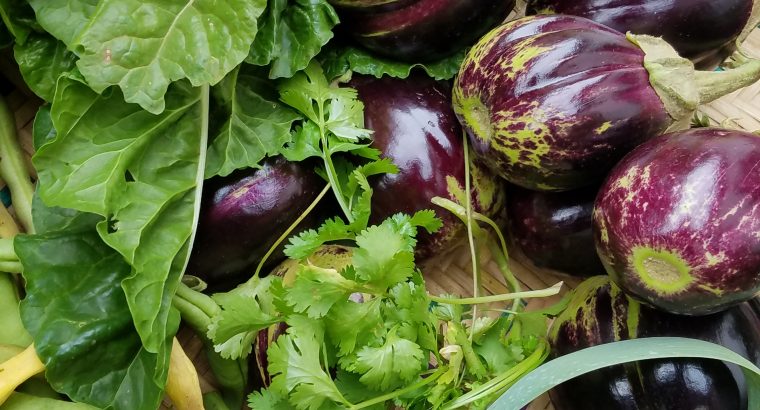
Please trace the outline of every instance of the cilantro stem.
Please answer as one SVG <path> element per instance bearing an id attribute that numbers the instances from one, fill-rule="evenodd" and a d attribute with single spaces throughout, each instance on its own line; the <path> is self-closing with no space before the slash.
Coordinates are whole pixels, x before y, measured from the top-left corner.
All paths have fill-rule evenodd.
<path id="1" fill-rule="evenodd" d="M 480 277 L 479 260 L 475 245 L 475 239 L 473 233 L 473 218 L 472 201 L 470 167 L 468 138 L 467 134 L 463 132 L 463 144 L 465 168 L 465 200 L 466 222 L 467 232 L 472 264 L 473 286 L 473 297 L 478 298 L 480 295 Z M 478 305 L 472 307 L 471 319 L 474 324 L 478 315 Z M 474 339 L 474 333 L 471 332 L 469 338 L 471 343 Z"/>
<path id="2" fill-rule="evenodd" d="M 269 257 L 286 238 L 290 236 L 295 229 L 313 210 L 319 203 L 330 189 L 333 184 L 328 183 L 319 194 L 311 203 L 307 208 L 278 238 L 275 242 L 268 250 L 266 254 L 262 258 L 256 268 L 253 278 L 259 277 L 260 273 Z"/>
<path id="3" fill-rule="evenodd" d="M 353 405 L 348 408 L 351 410 L 357 410 L 365 408 L 388 401 L 405 394 L 419 389 L 435 381 L 446 372 L 446 368 L 442 366 L 428 377 L 420 380 L 415 383 L 403 388 L 387 394 Z"/>
<path id="4" fill-rule="evenodd" d="M 451 332 L 455 343 L 459 345 L 462 350 L 466 365 L 467 372 L 473 375 L 479 380 L 486 376 L 488 374 L 487 370 L 476 353 L 473 348 L 471 339 L 475 332 L 469 332 L 469 338 L 465 329 L 459 321 L 448 321 L 449 332 Z"/>
<path id="5" fill-rule="evenodd" d="M 485 304 L 513 300 L 517 298 L 536 298 L 553 296 L 559 293 L 564 282 L 560 282 L 550 287 L 545 289 L 512 293 L 479 297 L 475 298 L 454 298 L 440 297 L 432 295 L 427 295 L 431 300 L 441 304 L 464 305 L 470 305 Z"/>
<path id="6" fill-rule="evenodd" d="M 319 112 L 319 123 L 320 137 L 322 148 L 322 158 L 323 158 L 329 183 L 331 185 L 337 201 L 349 223 L 353 223 L 354 221 L 351 213 L 351 209 L 346 202 L 346 199 L 337 177 L 337 171 L 332 160 L 325 128 L 324 111 L 324 105 L 322 101 L 317 101 L 317 104 Z"/>

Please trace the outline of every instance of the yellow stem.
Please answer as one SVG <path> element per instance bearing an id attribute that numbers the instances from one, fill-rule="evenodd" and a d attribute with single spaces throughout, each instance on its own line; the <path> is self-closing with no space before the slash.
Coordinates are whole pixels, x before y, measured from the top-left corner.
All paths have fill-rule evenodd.
<path id="1" fill-rule="evenodd" d="M 37 355 L 34 346 L 31 345 L 24 350 L 11 358 L 0 365 L 0 405 L 6 401 L 18 386 L 33 376 L 44 371 L 45 367 Z"/>
<path id="2" fill-rule="evenodd" d="M 12 238 L 16 236 L 20 231 L 18 225 L 7 209 L 4 205 L 0 205 L 0 238 Z"/>
<path id="3" fill-rule="evenodd" d="M 192 362 L 184 351 L 178 340 L 174 337 L 170 359 L 170 363 L 167 383 L 166 392 L 177 410 L 204 410 L 203 399 L 197 372 Z"/>

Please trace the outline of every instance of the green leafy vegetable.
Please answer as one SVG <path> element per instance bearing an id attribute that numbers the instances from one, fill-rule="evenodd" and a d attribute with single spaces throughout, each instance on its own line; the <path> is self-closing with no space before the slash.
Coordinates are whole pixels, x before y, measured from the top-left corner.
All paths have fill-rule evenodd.
<path id="1" fill-rule="evenodd" d="M 465 54 L 464 50 L 442 60 L 433 63 L 419 64 L 413 64 L 395 61 L 385 58 L 376 56 L 361 48 L 349 46 L 338 46 L 327 49 L 318 57 L 323 64 L 327 78 L 331 80 L 342 76 L 350 71 L 361 74 L 370 75 L 380 78 L 384 75 L 400 78 L 408 78 L 413 70 L 418 69 L 423 71 L 428 75 L 438 80 L 445 80 L 453 78 L 458 71 Z"/>
<path id="2" fill-rule="evenodd" d="M 374 386 L 381 391 L 401 386 L 403 382 L 408 382 L 418 377 L 421 369 L 427 368 L 427 358 L 419 345 L 409 340 L 398 337 L 395 327 L 388 334 L 383 345 L 376 347 L 366 346 L 357 353 L 356 367 L 352 369 L 364 374 L 359 381 L 368 386 Z"/>
<path id="3" fill-rule="evenodd" d="M 748 408 L 760 408 L 760 369 L 751 362 L 734 352 L 722 346 L 700 340 L 668 337 L 656 337 L 621 341 L 590 347 L 555 359 L 541 366 L 518 381 L 495 402 L 491 405 L 490 409 L 520 409 L 550 389 L 566 381 L 583 374 L 609 366 L 642 360 L 689 357 L 720 360 L 741 366 L 748 383 Z"/>
<path id="4" fill-rule="evenodd" d="M 76 65 L 76 56 L 67 50 L 63 43 L 47 34 L 32 33 L 25 42 L 16 44 L 14 48 L 14 55 L 24 80 L 33 92 L 48 102 L 53 102 L 57 80 L 63 74 L 74 70 Z"/>
<path id="5" fill-rule="evenodd" d="M 183 82 L 177 83 L 167 92 L 167 109 L 160 115 L 152 115 L 136 105 L 125 103 L 117 89 L 98 95 L 82 83 L 72 78 L 62 77 L 59 81 L 51 111 L 51 118 L 57 132 L 55 139 L 39 148 L 33 160 L 39 171 L 40 196 L 48 205 L 69 208 L 100 215 L 106 218 L 97 225 L 100 236 L 110 246 L 119 251 L 132 268 L 132 274 L 121 282 L 138 331 L 147 350 L 155 353 L 166 338 L 166 324 L 173 295 L 187 259 L 188 243 L 194 229 L 205 155 L 208 105 L 208 94 Z"/>
<path id="6" fill-rule="evenodd" d="M 259 30 L 246 61 L 251 64 L 263 66 L 270 65 L 269 78 L 291 77 L 298 71 L 304 69 L 325 44 L 333 37 L 332 29 L 338 22 L 338 18 L 332 6 L 326 0 L 269 0 L 267 8 L 259 19 Z"/>
<path id="7" fill-rule="evenodd" d="M 37 25 L 33 11 L 24 0 L 0 0 L 0 17 L 5 27 L 18 44 L 23 44 L 32 31 Z"/>
<path id="8" fill-rule="evenodd" d="M 114 84 L 120 87 L 127 102 L 136 103 L 151 113 L 160 114 L 165 108 L 164 96 L 171 82 L 187 78 L 193 86 L 215 84 L 242 62 L 248 53 L 257 31 L 257 19 L 266 6 L 266 0 L 228 0 L 224 1 L 192 0 L 169 2 L 150 2 L 114 0 L 95 1 L 91 0 L 31 0 L 31 4 L 35 10 L 39 23 L 49 32 L 62 41 L 80 57 L 77 65 L 90 87 L 99 93 Z"/>
<path id="9" fill-rule="evenodd" d="M 221 127 L 209 148 L 206 167 L 206 178 L 218 175 L 226 176 L 235 170 L 250 167 L 258 167 L 263 157 L 278 155 L 291 139 L 290 131 L 292 123 L 299 118 L 296 113 L 276 101 L 276 91 L 255 71 L 243 65 L 234 70 L 219 84 L 213 90 L 217 103 L 224 108 L 229 118 Z"/>
<path id="10" fill-rule="evenodd" d="M 165 339 L 160 342 L 156 353 L 150 353 L 142 345 L 141 340 L 134 327 L 127 302 L 118 284 L 130 275 L 130 266 L 125 263 L 121 255 L 104 244 L 94 229 L 94 225 L 77 224 L 78 229 L 71 229 L 72 224 L 62 224 L 68 231 L 55 231 L 37 235 L 16 237 L 16 252 L 23 262 L 27 296 L 21 303 L 21 313 L 26 327 L 34 337 L 36 351 L 46 366 L 46 378 L 55 389 L 68 395 L 75 400 L 91 404 L 100 408 L 133 409 L 137 398 L 145 408 L 157 408 L 162 398 L 167 375 L 171 340 L 178 326 L 178 316 L 175 311 L 167 317 Z"/>

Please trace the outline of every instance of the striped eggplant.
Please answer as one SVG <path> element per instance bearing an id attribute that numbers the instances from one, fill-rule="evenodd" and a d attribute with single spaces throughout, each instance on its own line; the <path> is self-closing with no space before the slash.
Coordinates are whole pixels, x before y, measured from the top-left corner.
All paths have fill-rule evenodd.
<path id="1" fill-rule="evenodd" d="M 416 63 L 429 62 L 451 55 L 472 44 L 486 32 L 503 21 L 515 7 L 515 0 L 330 0 L 338 9 L 341 19 L 347 30 L 360 44 L 380 55 L 394 59 Z"/>
<path id="2" fill-rule="evenodd" d="M 435 209 L 439 218 L 443 221 L 443 227 L 433 234 L 421 231 L 418 236 L 417 257 L 421 259 L 438 254 L 447 249 L 460 233 L 464 231 L 465 226 L 455 215 L 432 204 L 433 197 L 442 197 L 465 204 L 465 163 L 463 133 L 451 106 L 450 89 L 444 84 L 423 75 L 414 75 L 407 79 L 384 77 L 379 79 L 369 76 L 354 76 L 351 80 L 350 85 L 357 90 L 359 98 L 365 103 L 365 127 L 373 131 L 373 147 L 378 149 L 399 167 L 398 174 L 388 174 L 370 179 L 373 189 L 371 223 L 378 223 L 399 212 L 411 214 L 424 209 Z M 473 209 L 490 217 L 496 217 L 504 208 L 504 185 L 502 180 L 476 161 L 471 161 Z"/>
<path id="3" fill-rule="evenodd" d="M 635 338 L 669 336 L 695 338 L 725 346 L 755 363 L 760 365 L 760 317 L 757 310 L 749 303 L 744 303 L 729 310 L 704 317 L 692 317 L 669 314 L 640 304 L 625 294 L 605 277 L 589 278 L 576 289 L 567 308 L 554 322 L 549 334 L 553 356 L 557 357 L 591 346 Z M 665 359 L 651 360 L 605 368 L 571 380 L 550 391 L 556 410 L 596 410 L 627 409 L 634 410 L 694 410 L 699 409 L 746 410 L 748 406 L 745 380 L 741 370 L 735 365 L 708 359 Z"/>
<path id="4" fill-rule="evenodd" d="M 594 235 L 600 257 L 612 279 L 628 293 L 666 311 L 679 314 L 698 315 L 716 312 L 751 298 L 760 290 L 760 138 L 750 133 L 708 128 L 700 128 L 657 137 L 638 147 L 613 169 L 599 192 L 594 209 Z"/>
<path id="5" fill-rule="evenodd" d="M 592 233 L 592 208 L 598 188 L 595 186 L 567 192 L 554 193 L 533 191 L 513 186 L 507 191 L 507 221 L 510 240 L 533 265 L 540 268 L 549 269 L 576 276 L 585 277 L 604 274 L 604 269 L 597 254 Z"/>
<path id="6" fill-rule="evenodd" d="M 636 34 L 647 34 L 665 38 L 683 57 L 690 58 L 699 69 L 713 69 L 735 50 L 737 39 L 748 25 L 757 25 L 757 19 L 749 20 L 753 10 L 753 0 L 553 0 L 529 0 L 526 14 L 547 13 L 569 14 L 587 18 L 622 32 L 632 32 Z"/>
<path id="7" fill-rule="evenodd" d="M 733 70 L 722 72 L 697 72 L 690 60 L 679 57 L 674 49 L 661 39 L 644 35 L 626 35 L 582 17 L 558 15 L 530 16 L 507 23 L 490 32 L 471 49 L 462 65 L 454 86 L 453 101 L 455 110 L 471 138 L 475 151 L 491 167 L 510 182 L 531 189 L 553 191 L 569 190 L 598 183 L 623 155 L 647 139 L 667 131 L 686 128 L 699 103 L 709 101 L 760 79 L 760 61 L 750 59 Z"/>

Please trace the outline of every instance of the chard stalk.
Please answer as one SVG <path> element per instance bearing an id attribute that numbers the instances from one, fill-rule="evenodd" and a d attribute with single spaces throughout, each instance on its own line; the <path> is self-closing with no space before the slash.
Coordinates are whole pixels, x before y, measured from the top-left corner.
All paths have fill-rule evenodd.
<path id="1" fill-rule="evenodd" d="M 5 402 L 19 385 L 33 376 L 44 371 L 45 367 L 37 355 L 33 344 L 0 365 L 0 405 Z"/>
<path id="2" fill-rule="evenodd" d="M 13 115 L 4 99 L 0 96 L 0 177 L 5 180 L 11 192 L 14 209 L 18 218 L 28 233 L 35 233 L 32 221 L 32 200 L 34 189 L 24 156 L 17 137 L 15 122 Z"/>
<path id="3" fill-rule="evenodd" d="M 8 210 L 4 205 L 0 205 L 0 238 L 6 239 L 15 237 L 20 231 L 19 227 L 15 220 L 11 215 Z"/>
<path id="4" fill-rule="evenodd" d="M 175 336 L 173 343 L 171 352 L 166 391 L 174 406 L 178 410 L 204 410 L 203 397 L 201 391 L 199 379 L 195 368 L 192 362 L 186 354 Z"/>

